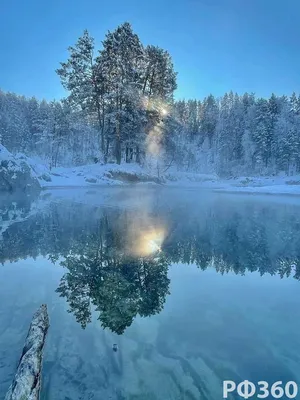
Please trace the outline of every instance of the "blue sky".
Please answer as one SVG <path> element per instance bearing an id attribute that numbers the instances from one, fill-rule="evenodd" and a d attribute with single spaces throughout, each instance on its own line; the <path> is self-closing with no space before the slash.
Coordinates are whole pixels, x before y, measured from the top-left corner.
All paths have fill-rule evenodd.
<path id="1" fill-rule="evenodd" d="M 202 98 L 211 93 L 218 96 L 230 90 L 242 93 L 246 91 L 255 93 L 260 96 L 268 96 L 273 92 L 280 95 L 299 91 L 300 79 L 300 0 L 146 0 L 2 0 L 0 8 L 1 19 L 0 30 L 0 89 L 39 98 L 58 99 L 65 95 L 54 70 L 67 58 L 67 46 L 74 44 L 86 27 L 94 38 L 99 48 L 107 30 L 113 30 L 118 24 L 129 21 L 144 44 L 154 44 L 167 49 L 173 57 L 175 68 L 178 72 L 178 87 L 176 98 Z"/>

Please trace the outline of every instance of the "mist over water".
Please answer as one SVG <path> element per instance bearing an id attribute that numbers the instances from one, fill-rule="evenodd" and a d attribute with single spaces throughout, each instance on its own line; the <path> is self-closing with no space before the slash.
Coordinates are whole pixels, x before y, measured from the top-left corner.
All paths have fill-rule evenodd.
<path id="1" fill-rule="evenodd" d="M 89 191 L 52 191 L 33 199 L 1 199 L 0 266 L 0 394 L 1 399 L 12 380 L 32 315 L 41 303 L 47 302 L 51 324 L 45 350 L 43 377 L 42 400 L 71 399 L 211 399 L 222 398 L 222 383 L 224 379 L 274 382 L 278 380 L 299 382 L 300 272 L 300 206 L 295 199 L 282 197 L 240 196 L 212 193 L 208 191 L 155 188 L 112 188 Z M 112 350 L 113 344 L 118 344 L 118 352 Z"/>

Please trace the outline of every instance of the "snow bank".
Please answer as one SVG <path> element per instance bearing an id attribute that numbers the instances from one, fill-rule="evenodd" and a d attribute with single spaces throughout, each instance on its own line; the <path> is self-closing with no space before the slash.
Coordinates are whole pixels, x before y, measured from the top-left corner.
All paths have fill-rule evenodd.
<path id="1" fill-rule="evenodd" d="M 92 164 L 88 165 L 69 168 L 58 167 L 53 169 L 50 171 L 44 171 L 43 176 L 48 175 L 51 179 L 46 180 L 39 177 L 40 185 L 45 188 L 58 187 L 77 187 L 103 185 L 122 185 L 128 183 L 158 183 L 160 182 L 158 178 L 148 173 L 140 166 L 136 164 L 124 164 L 120 165 L 114 164 L 108 164 L 104 165 L 98 164 Z"/>
<path id="2" fill-rule="evenodd" d="M 229 179 L 221 179 L 215 174 L 205 174 L 185 172 L 179 172 L 174 169 L 167 171 L 163 178 L 159 178 L 146 169 L 137 164 L 92 164 L 68 168 L 60 167 L 54 168 L 50 171 L 46 166 L 39 162 L 20 153 L 14 157 L 1 145 L 0 160 L 13 160 L 19 163 L 25 163 L 30 169 L 32 176 L 38 180 L 41 187 L 47 188 L 90 187 L 104 185 L 112 186 L 136 183 L 141 184 L 163 184 L 167 186 L 180 187 L 185 187 L 204 188 L 218 191 L 240 193 L 283 194 L 287 194 L 300 195 L 300 175 L 294 176 L 250 177 L 252 176 L 233 177 Z"/>
<path id="3" fill-rule="evenodd" d="M 260 177 L 243 177 L 221 181 L 219 186 L 214 189 L 218 191 L 223 191 L 235 193 L 249 193 L 253 194 L 257 193 L 262 194 L 279 194 L 300 195 L 300 175 L 296 176 L 292 176 Z"/>
<path id="4" fill-rule="evenodd" d="M 164 177 L 168 185 L 196 185 L 206 183 L 214 183 L 220 181 L 219 177 L 215 174 L 203 174 L 199 173 L 183 172 L 172 172 L 165 174 L 165 176 Z"/>
<path id="5" fill-rule="evenodd" d="M 0 145 L 0 191 L 8 192 L 12 192 L 17 190 L 26 191 L 35 191 L 40 189 L 40 185 L 35 173 L 30 166 L 26 161 L 26 159 L 18 158 L 12 155 L 4 146 Z"/>
<path id="6" fill-rule="evenodd" d="M 49 172 L 49 170 L 45 165 L 40 162 L 39 162 L 32 158 L 28 157 L 22 153 L 17 153 L 15 157 L 16 159 L 25 161 L 30 167 L 32 170 L 34 174 L 39 180 L 47 180 L 47 178 L 45 179 L 44 176 L 47 175 L 49 180 L 50 179 L 51 179 Z"/>
<path id="7" fill-rule="evenodd" d="M 13 158 L 12 154 L 2 145 L 0 143 L 0 163 L 3 160 L 7 160 L 11 158 Z"/>

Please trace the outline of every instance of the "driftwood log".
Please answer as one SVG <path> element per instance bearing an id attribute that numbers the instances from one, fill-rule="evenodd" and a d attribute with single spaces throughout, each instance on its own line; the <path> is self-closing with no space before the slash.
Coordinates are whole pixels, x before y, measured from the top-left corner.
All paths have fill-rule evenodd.
<path id="1" fill-rule="evenodd" d="M 41 378 L 43 351 L 46 337 L 49 326 L 49 319 L 47 310 L 47 306 L 43 304 L 36 312 L 33 317 L 28 333 L 20 360 L 17 369 L 14 379 L 6 395 L 5 400 L 39 400 L 40 396 Z"/>

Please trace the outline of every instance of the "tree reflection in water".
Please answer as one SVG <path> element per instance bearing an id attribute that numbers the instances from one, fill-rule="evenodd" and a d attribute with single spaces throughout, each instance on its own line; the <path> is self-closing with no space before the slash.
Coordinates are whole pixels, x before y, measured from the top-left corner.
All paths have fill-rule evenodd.
<path id="1" fill-rule="evenodd" d="M 126 250 L 117 247 L 120 242 L 120 235 L 113 235 L 108 226 L 108 222 L 105 218 L 99 225 L 98 232 L 91 235 L 73 245 L 69 253 L 60 264 L 69 270 L 61 280 L 59 287 L 57 291 L 62 297 L 66 297 L 70 307 L 69 311 L 73 313 L 84 329 L 91 320 L 92 308 L 99 312 L 99 319 L 103 328 L 107 328 L 118 334 L 124 333 L 125 329 L 131 325 L 134 318 L 138 315 L 145 317 L 159 313 L 163 308 L 166 297 L 169 292 L 168 264 L 164 255 L 159 249 L 154 248 L 152 254 L 138 256 L 129 254 Z M 153 240 L 146 234 L 140 234 L 148 240 Z M 149 249 L 143 244 L 141 250 Z"/>
<path id="2" fill-rule="evenodd" d="M 145 213 L 145 208 L 94 207 L 70 202 L 50 203 L 34 215 L 30 204 L 13 203 L 13 208 L 2 201 L 0 247 L 0 262 L 15 261 L 21 258 L 44 256 L 59 262 L 66 270 L 57 292 L 68 301 L 70 310 L 84 328 L 91 320 L 92 313 L 95 309 L 103 326 L 121 335 L 137 315 L 144 317 L 158 313 L 162 310 L 169 291 L 168 267 L 175 263 L 193 264 L 202 270 L 212 268 L 222 275 L 229 272 L 242 275 L 251 272 L 289 277 L 300 280 L 300 219 L 299 206 L 267 203 L 250 200 L 238 202 L 226 201 L 222 198 L 214 203 L 211 197 L 199 203 L 202 209 L 194 208 L 193 200 L 180 202 L 178 198 L 161 204 L 161 200 L 151 203 Z"/>

